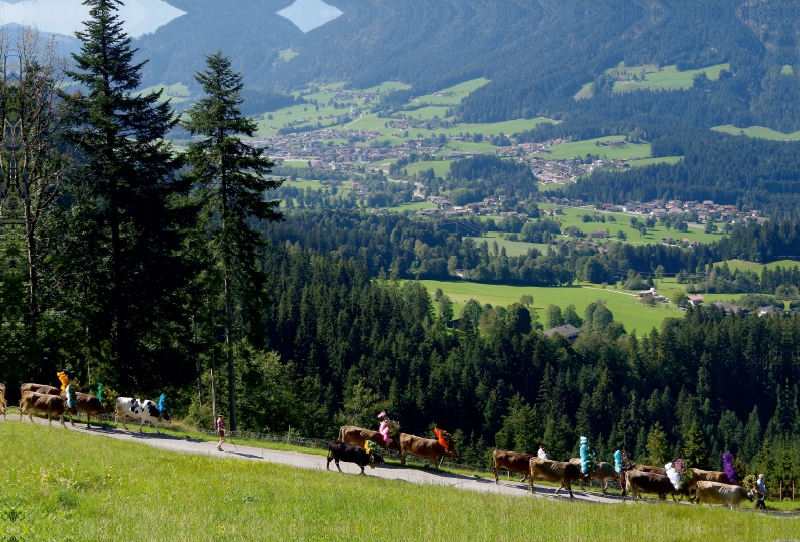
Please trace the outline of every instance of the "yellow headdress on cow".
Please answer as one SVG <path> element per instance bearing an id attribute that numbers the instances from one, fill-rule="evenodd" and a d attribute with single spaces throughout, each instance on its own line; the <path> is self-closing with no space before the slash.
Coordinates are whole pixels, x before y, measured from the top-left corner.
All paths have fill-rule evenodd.
<path id="1" fill-rule="evenodd" d="M 68 376 L 65 372 L 61 371 L 57 373 L 57 376 L 61 383 L 61 389 L 62 391 L 66 390 L 66 389 L 69 384 L 69 378 Z"/>

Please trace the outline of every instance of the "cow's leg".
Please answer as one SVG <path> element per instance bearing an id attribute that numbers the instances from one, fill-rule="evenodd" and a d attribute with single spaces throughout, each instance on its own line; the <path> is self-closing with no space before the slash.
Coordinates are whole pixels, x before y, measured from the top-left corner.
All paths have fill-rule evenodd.
<path id="1" fill-rule="evenodd" d="M 74 420 L 72 412 L 68 412 L 69 418 L 72 426 L 74 427 Z M 77 412 L 76 413 L 77 415 Z"/>
<path id="2" fill-rule="evenodd" d="M 498 467 L 496 463 L 493 466 L 494 473 L 495 479 L 496 484 L 499 484 L 498 471 Z"/>
<path id="3" fill-rule="evenodd" d="M 160 434 L 160 432 L 158 428 L 157 421 L 154 421 L 153 424 L 154 428 L 155 427 L 157 434 Z"/>
<path id="4" fill-rule="evenodd" d="M 604 482 L 603 480 L 602 491 L 603 495 L 606 495 L 607 493 L 607 487 L 609 482 L 607 478 Z"/>
<path id="5" fill-rule="evenodd" d="M 365 476 L 366 476 L 364 471 L 364 467 L 362 466 L 363 467 L 359 467 L 361 468 L 361 472 L 360 475 Z"/>
<path id="6" fill-rule="evenodd" d="M 439 465 L 440 461 L 444 458 L 442 458 L 437 461 L 434 461 L 433 463 L 437 472 L 439 472 Z"/>
<path id="7" fill-rule="evenodd" d="M 49 423 L 50 427 L 52 424 L 52 416 L 50 412 L 47 412 L 47 416 Z M 63 422 L 63 414 L 62 416 L 62 424 Z"/>
<path id="8" fill-rule="evenodd" d="M 61 422 L 60 422 L 62 426 L 64 426 L 66 429 L 66 425 L 64 421 L 64 415 L 62 412 L 61 418 Z"/>
<path id="9" fill-rule="evenodd" d="M 405 466 L 406 462 L 405 455 L 406 457 L 406 453 L 405 452 L 401 450 L 400 455 L 400 461 L 402 466 Z"/>
<path id="10" fill-rule="evenodd" d="M 91 416 L 90 413 L 87 412 L 87 429 L 90 429 L 90 420 Z"/>
<path id="11" fill-rule="evenodd" d="M 327 457 L 326 470 L 330 471 L 329 467 L 330 463 L 331 462 L 333 458 L 332 451 L 329 450 L 329 453 Z"/>
<path id="12" fill-rule="evenodd" d="M 339 472 L 342 473 L 344 473 L 343 472 L 340 467 L 339 460 L 340 459 L 336 458 L 335 461 L 336 466 Z M 363 467 L 362 470 L 363 472 Z"/>
<path id="13" fill-rule="evenodd" d="M 571 488 L 571 483 L 569 482 L 565 482 L 566 488 L 568 490 L 570 497 L 570 499 L 574 500 L 574 497 Z"/>

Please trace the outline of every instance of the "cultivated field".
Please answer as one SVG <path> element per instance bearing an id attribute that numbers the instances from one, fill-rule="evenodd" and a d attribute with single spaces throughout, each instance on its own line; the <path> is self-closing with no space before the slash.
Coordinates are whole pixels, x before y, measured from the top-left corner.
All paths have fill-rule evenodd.
<path id="1" fill-rule="evenodd" d="M 489 83 L 490 80 L 483 78 L 478 78 L 441 90 L 439 94 L 448 94 L 445 96 L 438 96 L 434 94 L 416 97 L 409 105 L 425 104 L 436 105 L 457 105 L 470 94 L 479 88 Z"/>
<path id="2" fill-rule="evenodd" d="M 797 521 L 717 508 L 666 504 L 636 504 L 625 508 L 556 501 L 549 499 L 477 494 L 444 487 L 414 485 L 397 481 L 329 472 L 316 472 L 271 464 L 171 453 L 136 443 L 102 439 L 64 429 L 0 422 L 0 449 L 4 458 L 5 489 L 0 517 L 0 532 L 23 535 L 19 539 L 134 540 L 374 540 L 388 536 L 395 540 L 577 540 L 583 538 L 614 541 L 633 539 L 717 542 L 787 538 L 796 534 Z"/>
<path id="3" fill-rule="evenodd" d="M 182 83 L 178 83 L 171 85 L 157 85 L 144 88 L 138 92 L 141 94 L 147 94 L 151 92 L 162 91 L 162 101 L 171 100 L 172 103 L 176 104 L 188 101 L 191 95 L 188 87 Z"/>

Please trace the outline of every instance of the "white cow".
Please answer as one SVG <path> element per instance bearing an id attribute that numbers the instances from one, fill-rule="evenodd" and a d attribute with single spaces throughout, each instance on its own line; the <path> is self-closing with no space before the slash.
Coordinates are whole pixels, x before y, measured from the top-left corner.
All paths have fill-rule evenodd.
<path id="1" fill-rule="evenodd" d="M 166 409 L 162 412 L 154 402 L 149 400 L 142 400 L 126 397 L 119 397 L 116 402 L 115 421 L 117 428 L 121 418 L 126 431 L 128 428 L 124 421 L 126 416 L 140 421 L 140 433 L 145 422 L 150 422 L 156 429 L 157 433 L 161 433 L 158 429 L 157 422 L 164 420 L 170 421 L 171 419 Z"/>
<path id="2" fill-rule="evenodd" d="M 745 500 L 753 501 L 754 490 L 748 490 L 738 486 L 716 482 L 704 481 L 699 481 L 697 484 L 696 501 L 698 504 L 703 503 L 724 505 L 729 506 L 732 510 L 735 506 L 739 506 Z"/>

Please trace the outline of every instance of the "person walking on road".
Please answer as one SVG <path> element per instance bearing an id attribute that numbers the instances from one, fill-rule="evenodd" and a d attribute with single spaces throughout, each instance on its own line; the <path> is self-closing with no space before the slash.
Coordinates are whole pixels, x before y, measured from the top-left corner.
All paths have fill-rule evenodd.
<path id="1" fill-rule="evenodd" d="M 224 442 L 225 444 L 225 436 L 226 430 L 223 417 L 220 413 L 216 421 L 216 425 L 217 431 L 219 438 L 219 442 L 217 448 L 218 451 L 223 451 L 221 447 Z"/>

